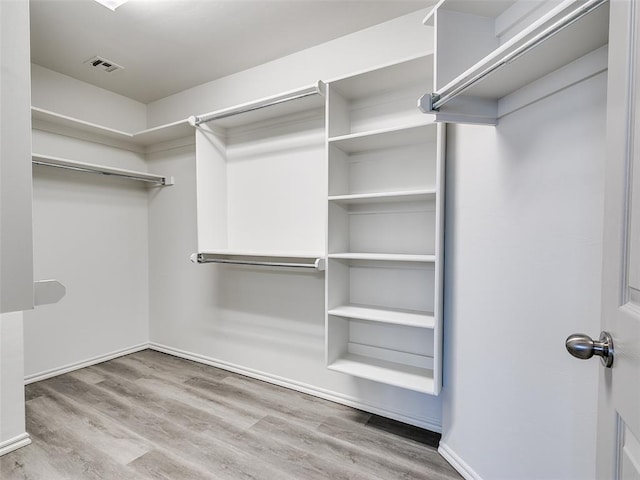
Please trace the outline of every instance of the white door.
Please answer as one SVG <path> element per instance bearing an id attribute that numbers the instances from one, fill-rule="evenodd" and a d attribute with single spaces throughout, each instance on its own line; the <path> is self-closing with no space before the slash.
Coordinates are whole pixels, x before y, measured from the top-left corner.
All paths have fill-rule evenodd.
<path id="1" fill-rule="evenodd" d="M 612 368 L 601 368 L 600 375 L 597 457 L 597 479 L 640 480 L 640 56 L 640 0 L 611 0 L 607 129 L 607 175 L 605 195 L 605 218 L 602 314 L 602 330 L 610 332 L 613 341 L 614 357 Z"/>

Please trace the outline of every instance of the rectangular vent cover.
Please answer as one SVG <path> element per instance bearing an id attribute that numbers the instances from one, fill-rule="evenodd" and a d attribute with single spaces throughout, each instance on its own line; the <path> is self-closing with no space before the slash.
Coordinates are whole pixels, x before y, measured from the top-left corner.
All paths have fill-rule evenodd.
<path id="1" fill-rule="evenodd" d="M 112 73 L 116 71 L 124 69 L 125 68 L 109 60 L 99 56 L 96 56 L 84 62 L 86 64 L 94 68 L 96 68 L 108 73 Z"/>

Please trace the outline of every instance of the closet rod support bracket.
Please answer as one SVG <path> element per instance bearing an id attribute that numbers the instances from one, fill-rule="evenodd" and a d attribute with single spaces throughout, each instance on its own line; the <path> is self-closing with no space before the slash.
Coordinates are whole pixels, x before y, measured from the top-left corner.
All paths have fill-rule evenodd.
<path id="1" fill-rule="evenodd" d="M 171 186 L 175 184 L 175 181 L 173 176 L 168 176 L 170 177 L 164 177 L 163 182 L 162 180 L 161 186 Z"/>
<path id="2" fill-rule="evenodd" d="M 422 113 L 427 113 L 438 112 L 439 108 L 434 105 L 440 100 L 440 95 L 436 93 L 428 93 L 421 96 L 418 100 L 418 107 Z"/>

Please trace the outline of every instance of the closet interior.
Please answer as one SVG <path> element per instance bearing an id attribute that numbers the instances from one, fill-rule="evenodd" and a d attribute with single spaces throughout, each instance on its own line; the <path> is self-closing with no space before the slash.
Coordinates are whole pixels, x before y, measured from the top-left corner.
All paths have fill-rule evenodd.
<path id="1" fill-rule="evenodd" d="M 577 382 L 593 387 L 595 379 L 556 358 L 556 342 L 542 337 L 546 354 L 542 360 L 520 356 L 513 343 L 521 330 L 536 335 L 544 319 L 572 330 L 565 307 L 572 297 L 547 286 L 542 278 L 561 281 L 590 300 L 599 295 L 598 273 L 572 275 L 586 264 L 583 249 L 599 247 L 598 203 L 588 213 L 570 208 L 575 197 L 587 204 L 601 200 L 602 171 L 593 157 L 604 158 L 605 120 L 595 125 L 608 64 L 608 2 L 604 0 L 441 0 L 420 11 L 144 104 L 33 63 L 31 108 L 35 278 L 48 279 L 36 287 L 36 309 L 24 312 L 25 383 L 35 382 L 147 348 L 217 367 L 443 434 L 441 453 L 461 472 L 467 467 L 462 458 L 491 472 L 479 433 L 498 431 L 505 453 L 515 444 L 508 430 L 513 419 L 525 418 L 533 432 L 522 445 L 561 450 L 560 440 L 540 441 L 553 426 L 575 433 L 570 419 L 554 411 L 531 427 L 530 420 L 538 411 L 522 398 L 546 399 L 548 391 L 568 399 Z M 585 304 L 583 316 L 597 323 L 598 305 Z M 563 143 L 566 138 L 583 138 L 588 152 Z M 555 151 L 532 160 L 551 137 Z M 495 346 L 511 355 L 497 366 Z M 497 404 L 499 421 L 483 422 Z M 580 429 L 581 452 L 591 432 Z M 512 387 L 521 396 L 508 405 Z"/>

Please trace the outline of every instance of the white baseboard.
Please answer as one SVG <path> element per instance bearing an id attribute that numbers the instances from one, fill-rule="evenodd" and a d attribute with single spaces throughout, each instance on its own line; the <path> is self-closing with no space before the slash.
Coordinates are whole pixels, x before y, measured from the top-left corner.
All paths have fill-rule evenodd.
<path id="1" fill-rule="evenodd" d="M 151 342 L 148 348 L 167 354 L 230 371 L 236 373 L 294 390 L 368 412 L 439 433 L 441 432 L 441 425 L 437 420 L 417 418 L 363 402 L 359 399 L 292 380 L 256 370 L 233 364 L 213 358 L 177 349 L 164 345 Z"/>
<path id="2" fill-rule="evenodd" d="M 31 440 L 28 433 L 24 433 L 4 442 L 0 442 L 0 456 L 2 456 L 27 445 L 31 444 Z"/>
<path id="3" fill-rule="evenodd" d="M 438 453 L 450 463 L 455 470 L 466 480 L 482 480 L 482 478 L 463 460 L 444 443 L 441 441 L 438 448 Z"/>
<path id="4" fill-rule="evenodd" d="M 122 356 L 150 348 L 148 343 L 142 343 L 142 344 L 119 350 L 78 362 L 31 375 L 25 376 L 25 385 L 53 377 L 76 370 L 107 361 Z"/>

